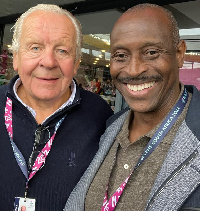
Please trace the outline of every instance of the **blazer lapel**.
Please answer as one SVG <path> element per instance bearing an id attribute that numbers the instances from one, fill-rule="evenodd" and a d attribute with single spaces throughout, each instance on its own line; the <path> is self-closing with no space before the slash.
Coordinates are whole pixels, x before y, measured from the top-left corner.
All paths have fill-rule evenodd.
<path id="1" fill-rule="evenodd" d="M 199 169 L 200 158 L 199 151 L 200 142 L 194 135 L 190 129 L 189 129 L 184 121 L 179 129 L 175 138 L 167 155 L 160 171 L 156 179 L 149 198 L 146 210 L 150 211 L 165 210 L 177 210 L 182 204 L 188 196 L 200 182 L 200 170 L 198 171 L 195 169 Z"/>

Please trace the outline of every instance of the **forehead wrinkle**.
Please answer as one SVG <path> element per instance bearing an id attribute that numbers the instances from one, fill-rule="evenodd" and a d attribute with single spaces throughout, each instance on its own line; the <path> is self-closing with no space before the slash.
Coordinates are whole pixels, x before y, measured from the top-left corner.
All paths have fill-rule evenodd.
<path id="1" fill-rule="evenodd" d="M 54 27 L 50 27 L 51 24 L 44 22 L 46 23 L 42 23 L 38 24 L 37 21 L 37 16 L 32 23 L 32 21 L 31 20 L 31 25 L 29 25 L 29 19 L 25 20 L 28 22 L 25 22 L 23 27 L 22 36 L 25 35 L 27 41 L 33 42 L 44 43 L 58 43 L 64 44 L 69 43 L 72 45 L 73 42 L 75 37 L 74 34 L 74 32 L 70 34 L 70 33 L 67 32 L 67 27 L 66 29 L 57 27 L 53 24 Z M 49 33 L 41 33 L 43 32 L 51 32 Z M 58 40 L 57 35 L 59 35 L 59 39 Z M 34 22 L 37 24 L 32 24 Z M 55 37 L 54 35 L 55 33 Z"/>
<path id="2" fill-rule="evenodd" d="M 65 28 L 63 28 L 55 26 L 55 24 L 47 23 L 48 22 L 43 22 L 38 24 L 37 20 L 33 21 L 32 20 L 30 25 L 29 22 L 24 23 L 24 27 L 22 28 L 25 28 L 26 26 L 26 28 L 25 32 L 29 31 L 33 31 L 35 32 L 34 34 L 38 33 L 37 32 L 37 31 L 41 31 L 46 32 L 54 33 L 58 34 L 58 32 L 62 34 L 64 34 L 68 35 L 69 33 L 67 31 L 67 27 Z M 32 23 L 36 22 L 35 23 L 35 24 Z"/>
<path id="3" fill-rule="evenodd" d="M 65 33 L 63 33 L 63 36 L 58 39 L 56 38 L 51 39 L 51 37 L 47 36 L 48 37 L 40 36 L 40 35 L 36 33 L 32 33 L 31 30 L 30 31 L 26 31 L 25 36 L 26 34 L 26 41 L 29 42 L 42 44 L 43 43 L 61 44 L 71 44 L 73 43 L 72 39 L 73 39 L 69 34 Z"/>

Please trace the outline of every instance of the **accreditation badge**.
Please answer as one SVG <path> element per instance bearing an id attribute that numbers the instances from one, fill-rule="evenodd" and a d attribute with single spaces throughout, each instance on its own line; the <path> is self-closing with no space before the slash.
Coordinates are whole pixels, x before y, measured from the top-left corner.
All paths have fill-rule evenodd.
<path id="1" fill-rule="evenodd" d="M 36 201 L 35 199 L 25 198 L 27 199 L 20 197 L 15 197 L 14 207 L 14 211 L 35 211 L 35 205 Z"/>

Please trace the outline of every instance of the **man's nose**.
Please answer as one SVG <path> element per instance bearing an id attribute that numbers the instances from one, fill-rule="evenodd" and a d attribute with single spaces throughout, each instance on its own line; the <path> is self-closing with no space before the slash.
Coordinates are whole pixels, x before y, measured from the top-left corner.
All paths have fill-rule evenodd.
<path id="1" fill-rule="evenodd" d="M 53 50 L 49 49 L 45 49 L 43 52 L 42 57 L 40 61 L 40 65 L 48 69 L 52 69 L 56 67 L 57 65 L 57 61 Z"/>
<path id="2" fill-rule="evenodd" d="M 147 65 L 143 59 L 142 57 L 138 56 L 132 55 L 129 61 L 127 68 L 127 70 L 131 76 L 136 77 L 143 73 L 144 72 L 146 72 L 148 70 L 148 66 Z"/>

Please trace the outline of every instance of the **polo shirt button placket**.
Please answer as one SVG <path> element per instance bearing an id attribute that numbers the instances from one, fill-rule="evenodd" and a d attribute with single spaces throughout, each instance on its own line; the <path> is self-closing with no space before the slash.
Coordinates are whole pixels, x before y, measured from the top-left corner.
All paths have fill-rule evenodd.
<path id="1" fill-rule="evenodd" d="M 129 165 L 127 164 L 125 164 L 124 167 L 124 169 L 127 169 L 125 170 L 129 169 Z"/>

